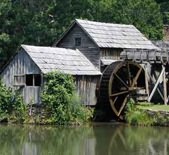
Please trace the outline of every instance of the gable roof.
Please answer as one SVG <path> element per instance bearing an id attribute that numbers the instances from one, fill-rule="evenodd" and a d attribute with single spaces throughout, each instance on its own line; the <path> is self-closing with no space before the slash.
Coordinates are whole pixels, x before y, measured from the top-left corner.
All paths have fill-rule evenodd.
<path id="1" fill-rule="evenodd" d="M 64 48 L 47 47 L 39 46 L 21 45 L 21 46 L 27 53 L 39 68 L 43 73 L 47 73 L 51 71 L 57 70 L 67 74 L 76 75 L 101 75 L 101 72 L 97 70 L 94 66 L 82 53 L 77 50 L 66 49 Z"/>
<path id="2" fill-rule="evenodd" d="M 103 48 L 121 48 L 125 49 L 126 48 L 145 49 L 158 49 L 155 45 L 151 44 L 153 43 L 147 39 L 136 27 L 132 25 L 118 24 L 107 23 L 97 22 L 85 20 L 76 19 L 75 21 L 70 28 L 62 37 L 56 44 L 57 45 L 71 29 L 75 24 L 78 24 L 84 31 L 95 43 L 98 47 Z"/>

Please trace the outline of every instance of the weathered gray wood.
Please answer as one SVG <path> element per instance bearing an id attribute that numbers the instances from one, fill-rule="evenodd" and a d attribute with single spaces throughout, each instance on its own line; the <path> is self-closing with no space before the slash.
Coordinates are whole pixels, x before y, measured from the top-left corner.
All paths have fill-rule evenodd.
<path id="1" fill-rule="evenodd" d="M 98 47 L 80 27 L 76 24 L 72 27 L 72 28 L 70 32 L 61 40 L 60 41 L 57 45 L 57 47 L 61 47 L 73 49 L 77 48 L 78 49 L 98 68 L 100 68 L 100 52 Z M 80 37 L 81 39 L 81 46 L 75 46 L 75 39 L 76 37 Z"/>
<path id="2" fill-rule="evenodd" d="M 1 74 L 2 79 L 6 85 L 6 86 L 11 87 L 15 84 L 14 81 L 14 76 L 20 75 L 33 74 L 40 74 L 41 72 L 39 68 L 37 66 L 29 57 L 24 51 L 19 52 L 15 57 L 14 57 L 5 68 Z"/>
<path id="3" fill-rule="evenodd" d="M 117 24 L 109 23 L 104 23 L 91 21 L 83 20 L 76 19 L 75 21 L 69 30 L 62 38 L 62 39 L 71 32 L 73 26 L 77 24 L 80 26 L 78 27 L 82 27 L 85 33 L 96 43 L 98 47 L 103 48 L 124 48 L 122 49 L 128 48 L 132 49 L 136 48 L 143 49 L 156 49 L 158 48 L 154 46 L 151 41 L 150 41 L 146 38 L 132 25 Z"/>
<path id="4" fill-rule="evenodd" d="M 101 59 L 106 59 L 119 60 L 120 58 L 120 54 L 122 51 L 122 49 L 116 48 L 106 48 L 108 49 L 104 48 L 102 48 L 100 49 L 101 53 Z"/>
<path id="5" fill-rule="evenodd" d="M 20 91 L 20 92 L 23 96 L 25 103 L 28 104 L 32 102 L 35 103 L 39 103 L 40 101 L 40 87 L 36 87 L 26 86 L 25 82 L 26 80 L 26 74 L 41 74 L 41 72 L 39 68 L 37 66 L 24 51 L 20 51 L 9 63 L 6 67 L 1 74 L 1 75 L 3 81 L 7 87 L 11 87 L 12 89 Z"/>
<path id="6" fill-rule="evenodd" d="M 165 67 L 164 67 L 163 80 L 163 85 L 164 99 L 164 103 L 166 106 L 168 101 L 167 96 L 167 91 L 166 80 L 166 76 Z"/>
<path id="7" fill-rule="evenodd" d="M 162 67 L 162 70 L 159 76 L 153 89 L 152 92 L 151 92 L 149 97 L 148 100 L 150 102 L 155 92 L 155 90 L 156 90 L 159 83 L 164 73 L 165 69 L 166 68 Z"/>
<path id="8" fill-rule="evenodd" d="M 150 78 L 154 84 L 155 84 L 158 78 L 156 74 L 154 74 L 154 77 L 152 76 L 147 72 L 148 74 L 147 80 L 150 76 Z M 160 89 L 158 88 L 160 87 L 157 87 L 157 91 L 159 94 L 162 100 L 164 100 L 163 94 L 162 93 Z M 154 72 L 155 72 L 155 71 L 154 70 Z M 149 93 L 149 95 L 150 95 L 150 94 Z"/>
<path id="9" fill-rule="evenodd" d="M 24 100 L 26 104 L 39 104 L 40 102 L 40 96 L 41 88 L 36 86 L 28 86 L 30 87 L 25 87 L 24 90 L 23 94 L 24 92 Z"/>
<path id="10" fill-rule="evenodd" d="M 146 93 L 148 96 L 149 98 L 149 92 L 150 94 L 149 89 L 149 83 L 148 78 L 149 80 L 148 71 L 148 70 L 146 66 L 145 65 L 144 71 L 145 69 L 145 83 L 146 89 Z"/>
<path id="11" fill-rule="evenodd" d="M 97 100 L 96 97 L 96 90 L 97 84 L 100 78 L 99 76 L 90 76 L 92 77 L 86 76 L 76 76 L 76 87 L 79 97 L 80 95 L 81 101 L 84 105 L 88 105 L 93 106 L 91 105 L 96 105 Z"/>

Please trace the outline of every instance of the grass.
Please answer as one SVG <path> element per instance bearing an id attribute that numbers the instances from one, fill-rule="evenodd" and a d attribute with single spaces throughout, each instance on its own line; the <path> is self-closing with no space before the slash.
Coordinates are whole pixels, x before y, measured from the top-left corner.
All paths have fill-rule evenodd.
<path id="1" fill-rule="evenodd" d="M 145 103 L 147 102 L 143 103 L 139 103 L 137 106 L 137 108 L 141 109 L 145 110 L 143 109 L 147 110 L 160 111 L 165 111 L 169 112 L 169 105 L 162 105 L 156 104 L 156 105 L 149 103 Z"/>
<path id="2" fill-rule="evenodd" d="M 125 117 L 127 122 L 130 124 L 137 125 L 149 126 L 153 125 L 168 126 L 169 126 L 169 115 L 165 113 L 166 112 L 169 112 L 169 105 L 161 105 L 159 104 L 155 105 L 151 103 L 145 102 L 135 104 L 134 101 L 130 100 L 127 105 L 127 109 Z M 152 112 L 153 113 L 149 113 L 145 110 L 151 110 Z M 165 112 L 164 113 L 160 113 L 160 111 L 164 111 Z"/>

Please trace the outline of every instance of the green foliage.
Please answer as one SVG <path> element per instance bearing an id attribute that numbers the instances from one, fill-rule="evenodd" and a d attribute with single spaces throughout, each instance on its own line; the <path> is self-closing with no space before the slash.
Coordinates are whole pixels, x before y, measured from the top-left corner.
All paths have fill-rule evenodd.
<path id="1" fill-rule="evenodd" d="M 136 106 L 135 102 L 134 102 L 131 98 L 127 104 L 127 110 L 125 116 L 126 121 L 130 124 L 137 125 L 149 126 L 153 124 L 155 122 L 153 122 L 154 120 L 143 110 L 138 109 Z"/>
<path id="2" fill-rule="evenodd" d="M 150 125 L 167 126 L 169 125 L 168 123 L 169 123 L 168 106 L 162 105 L 154 105 L 147 102 L 141 103 L 137 103 L 137 105 L 131 100 L 130 100 L 127 105 L 127 110 L 125 116 L 126 120 L 129 124 L 138 125 L 150 126 Z"/>
<path id="3" fill-rule="evenodd" d="M 74 82 L 72 76 L 64 74 L 57 72 L 49 72 L 45 77 L 45 85 L 41 97 L 42 95 L 42 101 L 45 106 L 47 111 L 48 111 L 48 120 L 50 123 L 63 124 L 73 124 L 71 123 L 79 124 L 83 122 L 88 121 L 89 119 L 92 115 L 90 110 L 81 104 L 80 101 L 79 97 L 76 95 Z"/>
<path id="4" fill-rule="evenodd" d="M 160 12 L 160 8 L 158 4 L 153 0 L 128 0 L 122 1 L 124 0 L 120 0 L 116 2 L 114 9 L 116 13 L 115 12 L 114 20 L 119 23 L 132 24 L 134 25 L 147 37 L 153 40 L 158 40 L 163 38 L 163 33 L 162 35 L 163 30 L 163 26 L 162 17 Z"/>
<path id="5" fill-rule="evenodd" d="M 75 18 L 79 18 L 98 21 L 116 23 L 133 24 L 147 36 L 151 39 L 162 39 L 162 30 L 163 26 L 162 22 L 162 18 L 160 14 L 159 6 L 152 0 L 87 0 L 84 1 L 80 0 L 39 0 L 34 1 L 32 0 L 27 1 L 23 0 L 1 0 L 0 7 L 0 22 L 1 20 L 0 29 L 0 52 L 2 56 L 8 58 L 12 56 L 16 50 L 21 44 L 25 44 L 42 45 L 47 46 L 52 45 L 67 28 L 70 24 Z"/>
<path id="6" fill-rule="evenodd" d="M 167 0 L 156 0 L 159 4 L 160 5 L 160 9 L 163 17 L 163 22 L 165 25 L 169 25 L 169 6 L 168 8 L 169 4 L 169 1 Z"/>
<path id="7" fill-rule="evenodd" d="M 8 119 L 7 120 L 7 121 L 12 122 L 23 122 L 25 118 L 26 114 L 26 108 L 24 102 L 23 104 L 23 99 L 17 93 L 13 92 L 12 91 L 10 88 L 6 88 L 6 86 L 0 80 L 0 120 Z"/>

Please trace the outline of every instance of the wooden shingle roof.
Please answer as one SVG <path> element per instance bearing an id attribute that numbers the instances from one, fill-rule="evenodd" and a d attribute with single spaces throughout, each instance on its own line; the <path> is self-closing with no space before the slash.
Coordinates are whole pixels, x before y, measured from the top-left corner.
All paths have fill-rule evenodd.
<path id="1" fill-rule="evenodd" d="M 77 50 L 66 49 L 64 48 L 47 47 L 39 46 L 21 45 L 21 46 L 24 50 L 31 58 L 33 60 L 43 73 L 47 73 L 51 71 L 57 70 L 67 74 L 76 75 L 101 75 L 100 71 L 97 70 L 94 66 L 82 53 Z"/>
<path id="2" fill-rule="evenodd" d="M 75 21 L 88 35 L 100 48 L 121 48 L 125 49 L 126 48 L 145 49 L 157 49 L 157 47 L 156 46 L 152 44 L 152 42 L 147 39 L 136 27 L 132 25 L 118 24 L 107 23 L 97 22 L 85 20 L 76 19 Z"/>

